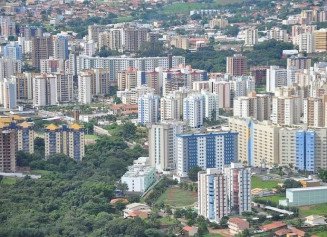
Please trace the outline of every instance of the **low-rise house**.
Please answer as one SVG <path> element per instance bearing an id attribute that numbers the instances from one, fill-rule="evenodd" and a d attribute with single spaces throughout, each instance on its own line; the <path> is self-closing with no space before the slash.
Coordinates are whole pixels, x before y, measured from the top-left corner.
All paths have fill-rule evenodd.
<path id="1" fill-rule="evenodd" d="M 127 205 L 125 209 L 123 210 L 124 214 L 124 218 L 134 218 L 137 216 L 141 217 L 141 218 L 146 216 L 147 218 L 151 212 L 151 210 L 149 206 L 145 204 L 139 203 L 133 203 L 128 205 Z"/>
<path id="2" fill-rule="evenodd" d="M 277 221 L 273 222 L 269 224 L 261 226 L 260 228 L 263 232 L 276 231 L 281 229 L 285 227 L 286 225 L 286 224 L 280 221 Z"/>
<path id="3" fill-rule="evenodd" d="M 127 199 L 123 198 L 114 198 L 116 199 L 112 199 L 110 202 L 111 205 L 112 203 L 112 205 L 118 202 L 121 202 L 125 204 L 129 203 L 129 201 Z"/>
<path id="4" fill-rule="evenodd" d="M 230 218 L 228 221 L 228 227 L 231 233 L 231 234 L 235 235 L 240 233 L 246 229 L 250 228 L 249 227 L 249 222 L 243 219 L 234 217 L 236 218 Z"/>
<path id="5" fill-rule="evenodd" d="M 321 225 L 325 225 L 327 224 L 325 220 L 326 218 L 322 216 L 316 215 L 311 215 L 306 217 L 305 224 L 311 225 L 312 226 Z"/>
<path id="6" fill-rule="evenodd" d="M 183 226 L 184 235 L 189 236 L 194 236 L 196 233 L 197 235 L 198 229 L 199 228 L 192 226 L 185 226 L 184 228 Z"/>

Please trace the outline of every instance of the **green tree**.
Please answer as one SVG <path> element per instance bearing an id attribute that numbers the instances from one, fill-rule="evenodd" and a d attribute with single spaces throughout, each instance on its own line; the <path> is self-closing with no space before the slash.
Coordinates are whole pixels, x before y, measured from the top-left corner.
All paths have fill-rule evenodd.
<path id="1" fill-rule="evenodd" d="M 202 170 L 199 166 L 195 166 L 191 168 L 188 172 L 188 176 L 191 181 L 196 182 L 198 179 L 198 172 L 202 171 Z"/>
<path id="2" fill-rule="evenodd" d="M 292 188 L 298 188 L 302 187 L 301 183 L 300 182 L 293 179 L 287 179 L 284 181 L 284 185 L 283 185 L 285 189 Z"/>

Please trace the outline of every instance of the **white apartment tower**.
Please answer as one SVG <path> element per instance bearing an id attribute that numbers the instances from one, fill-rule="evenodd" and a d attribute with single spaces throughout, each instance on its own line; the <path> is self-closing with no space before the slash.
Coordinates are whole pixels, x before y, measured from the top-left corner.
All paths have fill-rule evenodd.
<path id="1" fill-rule="evenodd" d="M 198 128 L 202 126 L 204 121 L 205 113 L 205 104 L 204 97 L 199 93 L 193 93 L 195 94 L 191 94 L 188 96 L 183 101 L 183 120 L 188 122 L 188 126 L 192 127 L 193 128 Z"/>
<path id="2" fill-rule="evenodd" d="M 252 46 L 258 43 L 258 30 L 254 28 L 249 28 L 245 30 L 245 46 Z"/>
<path id="3" fill-rule="evenodd" d="M 138 121 L 139 123 L 144 125 L 158 122 L 160 113 L 159 110 L 160 101 L 160 97 L 152 93 L 148 93 L 138 98 Z"/>
<path id="4" fill-rule="evenodd" d="M 151 125 L 149 132 L 149 150 L 150 166 L 155 167 L 158 172 L 171 171 L 176 169 L 177 161 L 177 139 L 176 135 L 183 133 L 186 129 L 186 122 L 179 121 L 174 120 L 164 121 L 160 123 Z"/>

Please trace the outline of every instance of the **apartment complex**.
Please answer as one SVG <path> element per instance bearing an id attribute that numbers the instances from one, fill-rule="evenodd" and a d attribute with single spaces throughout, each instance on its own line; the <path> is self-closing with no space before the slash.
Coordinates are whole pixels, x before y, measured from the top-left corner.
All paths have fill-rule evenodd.
<path id="1" fill-rule="evenodd" d="M 212 133 L 203 133 L 185 134 L 181 134 L 177 135 L 177 149 L 178 155 L 177 164 L 177 176 L 182 177 L 187 177 L 187 174 L 190 169 L 195 166 L 199 166 L 203 169 L 210 168 L 217 168 L 221 170 L 232 162 L 236 162 L 238 159 L 237 143 L 238 143 L 238 132 L 214 132 Z"/>
<path id="2" fill-rule="evenodd" d="M 68 126 L 64 125 L 61 127 L 51 124 L 45 128 L 45 157 L 47 158 L 52 155 L 57 153 L 61 153 L 65 154 L 70 157 L 76 161 L 80 161 L 84 157 L 85 149 L 84 145 L 85 143 L 84 128 L 77 124 L 73 124 Z"/>
<path id="3" fill-rule="evenodd" d="M 246 57 L 241 55 L 242 54 L 236 54 L 232 57 L 227 57 L 226 68 L 226 73 L 227 73 L 233 76 L 242 76 L 247 74 L 247 59 Z"/>
<path id="4" fill-rule="evenodd" d="M 198 173 L 198 206 L 199 214 L 212 221 L 219 223 L 222 217 L 232 214 L 236 214 L 240 215 L 246 211 L 251 211 L 251 172 L 250 168 L 245 168 L 242 164 L 236 163 L 231 163 L 229 167 L 226 167 L 223 171 L 213 168 L 202 171 Z"/>
<path id="5" fill-rule="evenodd" d="M 151 125 L 149 131 L 149 151 L 150 165 L 156 168 L 156 170 L 160 172 L 167 171 L 171 171 L 176 169 L 177 159 L 177 135 L 185 132 L 186 128 L 186 122 L 179 121 L 173 120 L 167 120 L 160 123 Z"/>

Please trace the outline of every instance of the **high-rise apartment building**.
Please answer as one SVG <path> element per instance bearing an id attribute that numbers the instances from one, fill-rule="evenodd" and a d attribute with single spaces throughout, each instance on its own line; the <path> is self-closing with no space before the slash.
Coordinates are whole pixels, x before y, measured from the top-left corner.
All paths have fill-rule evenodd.
<path id="1" fill-rule="evenodd" d="M 198 214 L 204 217 L 210 221 L 216 222 L 218 223 L 224 216 L 228 216 L 231 212 L 228 200 L 227 179 L 226 175 L 219 169 L 213 168 L 209 168 L 205 170 L 207 171 L 202 171 L 198 173 Z"/>
<path id="2" fill-rule="evenodd" d="M 45 128 L 45 154 L 46 160 L 50 156 L 57 153 L 61 153 L 65 154 L 70 157 L 76 161 L 81 161 L 85 153 L 85 151 L 84 128 L 77 124 L 73 124 L 69 126 L 64 125 L 63 127 L 59 127 L 53 124 L 51 124 Z"/>
<path id="3" fill-rule="evenodd" d="M 205 115 L 205 103 L 203 95 L 199 93 L 195 93 L 187 96 L 183 101 L 183 120 L 188 122 L 188 126 L 192 127 L 193 128 L 198 128 L 202 126 L 203 126 Z"/>
<path id="4" fill-rule="evenodd" d="M 167 171 L 172 171 L 176 169 L 177 163 L 177 139 L 176 135 L 183 133 L 186 129 L 186 123 L 181 121 L 171 120 L 167 120 L 157 124 L 152 124 L 149 130 L 149 151 L 150 165 L 156 168 L 156 170 L 160 172 Z"/>
<path id="5" fill-rule="evenodd" d="M 68 40 L 67 36 L 61 35 L 57 35 L 54 37 L 53 44 L 53 54 L 54 58 L 61 59 L 65 60 L 69 58 L 68 44 Z"/>
<path id="6" fill-rule="evenodd" d="M 219 223 L 222 217 L 232 214 L 236 214 L 240 215 L 246 211 L 251 211 L 251 172 L 250 168 L 244 168 L 242 164 L 236 163 L 231 163 L 229 167 L 222 170 L 211 168 L 198 173 L 198 206 L 199 214 L 212 221 Z"/>
<path id="7" fill-rule="evenodd" d="M 19 123 L 16 125 L 17 133 L 17 150 L 27 152 L 31 154 L 34 153 L 34 125 L 31 123 L 25 121 L 21 123 Z"/>
<path id="8" fill-rule="evenodd" d="M 289 38 L 287 31 L 287 30 L 279 28 L 280 27 L 273 27 L 272 29 L 268 30 L 267 31 L 267 39 L 274 39 L 278 41 L 280 41 L 287 42 L 288 40 L 288 36 Z"/>
<path id="9" fill-rule="evenodd" d="M 32 73 L 25 72 L 23 73 L 18 73 L 11 77 L 16 81 L 17 95 L 17 100 L 27 100 L 32 101 L 33 99 L 33 84 Z"/>
<path id="10" fill-rule="evenodd" d="M 3 107 L 7 109 L 12 109 L 16 108 L 17 102 L 17 91 L 15 78 L 10 78 L 12 79 L 3 79 L 3 81 L 0 80 L 0 105 L 1 103 Z"/>
<path id="11" fill-rule="evenodd" d="M 294 67 L 297 69 L 310 69 L 311 65 L 311 58 L 309 57 L 305 57 L 300 55 L 298 56 L 292 56 L 288 58 L 287 59 L 287 67 L 293 66 Z"/>
<path id="12" fill-rule="evenodd" d="M 16 155 L 17 145 L 16 132 L 15 130 L 10 128 L 10 124 L 7 124 L 0 122 L 0 151 L 1 149 L 0 156 L 0 171 L 3 172 L 15 172 L 16 170 Z"/>
<path id="13" fill-rule="evenodd" d="M 83 104 L 88 104 L 92 102 L 92 95 L 91 91 L 92 79 L 92 73 L 89 71 L 84 71 L 78 75 L 78 101 Z"/>
<path id="14" fill-rule="evenodd" d="M 47 36 L 45 37 L 36 37 L 32 38 L 32 65 L 39 70 L 40 70 L 40 60 L 43 59 L 47 59 L 51 56 L 53 56 L 53 40 L 51 36 Z"/>
<path id="15" fill-rule="evenodd" d="M 254 28 L 249 28 L 245 30 L 245 46 L 252 46 L 258 43 L 258 30 Z"/>
<path id="16" fill-rule="evenodd" d="M 273 97 L 272 100 L 272 112 L 271 119 L 272 123 L 276 124 L 287 125 L 291 126 L 292 125 L 300 123 L 300 119 L 302 111 L 301 110 L 302 106 L 301 105 L 301 98 L 297 96 L 293 96 L 289 97 Z"/>
<path id="17" fill-rule="evenodd" d="M 40 75 L 35 75 L 33 78 L 33 105 L 37 107 L 40 106 L 47 106 L 56 105 L 57 103 L 57 82 L 56 77 L 52 74 L 38 74 Z"/>
<path id="18" fill-rule="evenodd" d="M 314 31 L 314 39 L 315 45 L 314 47 L 316 52 L 326 52 L 327 50 L 327 29 L 319 29 L 321 30 Z"/>
<path id="19" fill-rule="evenodd" d="M 221 81 L 211 81 L 213 82 L 209 84 L 210 91 L 213 93 L 218 94 L 219 98 L 218 97 L 219 104 L 219 108 L 231 108 L 231 85 L 229 82 Z"/>
<path id="20" fill-rule="evenodd" d="M 159 111 L 160 101 L 160 97 L 152 93 L 148 93 L 138 98 L 138 121 L 139 123 L 144 125 L 158 122 L 160 113 Z"/>
<path id="21" fill-rule="evenodd" d="M 230 166 L 225 168 L 224 172 L 226 176 L 227 183 L 228 203 L 231 212 L 240 215 L 244 212 L 251 212 L 251 168 L 246 168 L 240 163 L 231 163 Z"/>
<path id="22" fill-rule="evenodd" d="M 18 44 L 15 42 L 11 42 L 4 47 L 4 51 L 3 53 L 5 58 L 16 60 L 22 60 L 22 46 Z"/>
<path id="23" fill-rule="evenodd" d="M 124 44 L 125 46 L 125 51 L 134 52 L 136 52 L 141 49 L 140 48 L 143 43 L 147 41 L 147 38 L 148 30 L 143 28 L 138 29 L 132 28 L 128 28 L 124 30 L 125 40 Z"/>
<path id="24" fill-rule="evenodd" d="M 321 98 L 314 98 L 308 97 L 310 98 L 304 98 L 303 103 L 303 122 L 309 126 L 310 127 L 324 127 L 326 124 L 326 111 L 326 102 L 327 102 L 325 97 Z"/>
<path id="25" fill-rule="evenodd" d="M 0 61 L 0 81 L 4 79 L 4 78 L 9 79 L 9 78 L 17 73 L 21 73 L 22 71 L 22 63 L 20 60 L 16 60 L 5 58 L 1 58 Z"/>
<path id="26" fill-rule="evenodd" d="M 137 69 L 133 68 L 127 68 L 127 70 L 117 72 L 117 79 L 118 89 L 119 91 L 123 91 L 127 89 L 132 89 L 137 87 Z"/>
<path id="27" fill-rule="evenodd" d="M 233 76 L 242 76 L 247 74 L 247 59 L 246 57 L 241 55 L 242 54 L 236 54 L 232 57 L 227 57 L 226 68 L 226 73 L 227 73 Z"/>
<path id="28" fill-rule="evenodd" d="M 177 151 L 178 155 L 177 166 L 177 176 L 182 177 L 187 177 L 187 174 L 190 169 L 195 166 L 199 166 L 203 169 L 210 168 L 218 168 L 221 170 L 227 165 L 233 162 L 237 161 L 237 154 L 238 132 L 214 132 L 212 133 L 203 133 L 185 134 L 181 134 L 177 135 Z"/>
<path id="29" fill-rule="evenodd" d="M 267 69 L 266 78 L 266 91 L 269 92 L 275 92 L 275 89 L 278 87 L 286 86 L 287 84 L 287 70 L 285 69 L 283 69 L 278 66 L 271 66 L 269 67 L 271 68 Z"/>
<path id="30" fill-rule="evenodd" d="M 16 26 L 15 21 L 13 21 L 10 17 L 6 16 L 1 16 L 0 19 L 0 35 L 3 36 L 7 37 L 10 36 L 15 36 L 16 34 Z"/>

